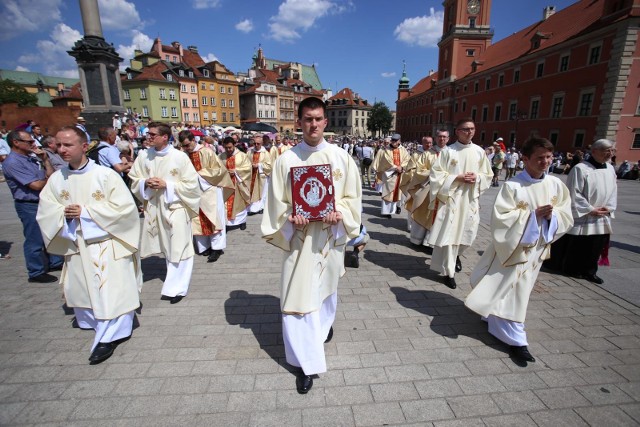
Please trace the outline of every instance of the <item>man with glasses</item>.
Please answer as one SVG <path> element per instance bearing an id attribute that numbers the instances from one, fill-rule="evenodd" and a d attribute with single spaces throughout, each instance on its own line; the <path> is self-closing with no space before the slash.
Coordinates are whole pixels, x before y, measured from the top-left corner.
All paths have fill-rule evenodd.
<path id="1" fill-rule="evenodd" d="M 431 168 L 430 177 L 431 188 L 430 195 L 432 208 L 438 207 L 427 243 L 434 248 L 430 268 L 443 275 L 445 285 L 454 290 L 457 286 L 454 277 L 455 272 L 461 271 L 462 267 L 459 256 L 475 239 L 479 223 L 479 199 L 481 194 L 489 188 L 493 175 L 490 163 L 483 149 L 472 142 L 475 131 L 475 124 L 471 118 L 463 118 L 457 124 L 455 130 L 457 141 L 442 152 Z"/>
<path id="2" fill-rule="evenodd" d="M 171 135 L 171 128 L 163 123 L 156 122 L 149 125 L 148 137 L 150 148 L 139 153 L 129 173 L 132 192 L 144 205 L 144 218 L 140 249 L 141 257 L 147 257 L 161 252 L 166 257 L 167 273 L 163 286 L 161 299 L 168 300 L 173 304 L 180 302 L 187 294 L 192 273 L 194 252 L 192 237 L 191 220 L 199 215 L 200 191 L 198 180 L 198 175 L 186 154 L 174 148 L 169 142 Z"/>
<path id="3" fill-rule="evenodd" d="M 55 276 L 48 274 L 47 271 L 61 270 L 64 259 L 60 256 L 47 254 L 45 248 L 40 228 L 36 220 L 40 192 L 47 182 L 48 177 L 52 175 L 54 171 L 47 154 L 44 150 L 37 148 L 34 141 L 29 133 L 23 130 L 14 130 L 8 134 L 7 140 L 11 147 L 11 151 L 2 164 L 6 180 L 12 193 L 15 209 L 22 223 L 25 241 L 23 250 L 27 269 L 29 282 L 44 283 L 50 283 L 58 280 Z"/>

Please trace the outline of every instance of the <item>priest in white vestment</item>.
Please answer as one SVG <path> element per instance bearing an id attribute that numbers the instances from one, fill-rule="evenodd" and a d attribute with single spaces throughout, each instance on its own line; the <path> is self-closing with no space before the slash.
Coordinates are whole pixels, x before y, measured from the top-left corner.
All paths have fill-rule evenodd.
<path id="1" fill-rule="evenodd" d="M 517 364 L 536 361 L 527 349 L 528 343 L 524 325 L 528 302 L 543 261 L 549 257 L 551 243 L 571 228 L 573 221 L 571 214 L 571 199 L 567 188 L 558 178 L 545 174 L 553 159 L 554 144 L 543 138 L 533 137 L 524 143 L 522 150 L 525 169 L 514 178 L 504 183 L 494 203 L 491 222 L 492 240 L 473 271 L 470 279 L 473 290 L 466 299 L 465 305 L 480 315 L 488 322 L 489 332 L 510 347 L 510 355 Z"/>
<path id="2" fill-rule="evenodd" d="M 197 143 L 192 132 L 188 130 L 184 130 L 179 133 L 180 147 L 188 156 L 198 175 L 198 179 L 201 191 L 200 206 L 198 216 L 193 219 L 192 227 L 196 249 L 199 255 L 207 256 L 207 262 L 214 262 L 218 260 L 226 246 L 226 207 L 225 203 L 234 191 L 234 186 L 224 164 L 213 150 Z"/>
<path id="3" fill-rule="evenodd" d="M 254 138 L 254 145 L 249 150 L 247 154 L 252 165 L 252 172 L 250 181 L 248 184 L 250 192 L 250 204 L 248 208 L 248 215 L 262 214 L 267 195 L 267 188 L 272 167 L 272 155 L 267 151 L 263 145 L 263 136 L 257 133 Z"/>
<path id="4" fill-rule="evenodd" d="M 327 124 L 325 104 L 317 98 L 311 97 L 300 102 L 298 113 L 298 124 L 303 130 L 303 141 L 280 156 L 274 166 L 261 228 L 263 236 L 266 240 L 284 251 L 281 281 L 281 304 L 284 342 L 287 363 L 300 368 L 296 382 L 298 393 L 307 393 L 313 384 L 312 376 L 327 371 L 323 343 L 331 339 L 336 311 L 338 280 L 344 273 L 344 252 L 347 241 L 359 235 L 361 219 L 361 185 L 358 167 L 352 157 L 344 150 L 323 140 L 323 131 Z M 331 164 L 335 199 L 335 211 L 330 213 L 321 221 L 311 222 L 303 216 L 292 214 L 291 166 Z"/>
<path id="5" fill-rule="evenodd" d="M 426 243 L 433 248 L 430 268 L 444 276 L 444 284 L 454 290 L 457 286 L 454 276 L 462 267 L 459 257 L 465 249 L 471 245 L 476 238 L 480 217 L 480 206 L 479 201 L 481 194 L 489 188 L 493 175 L 489 161 L 483 149 L 472 142 L 475 131 L 475 124 L 470 118 L 460 119 L 456 126 L 457 141 L 441 153 L 437 160 L 432 166 L 430 174 L 430 202 L 432 210 L 437 211 Z"/>
<path id="6" fill-rule="evenodd" d="M 382 192 L 381 215 L 387 218 L 391 218 L 393 214 L 400 214 L 403 195 L 400 187 L 410 178 L 407 173 L 410 160 L 410 154 L 401 144 L 401 138 L 400 134 L 394 134 L 388 147 L 379 151 L 374 160 L 372 167 L 376 172 L 376 178 L 382 182 Z"/>
<path id="7" fill-rule="evenodd" d="M 150 123 L 147 136 L 150 140 L 151 147 L 139 153 L 129 174 L 133 194 L 143 203 L 144 214 L 140 250 L 141 256 L 146 257 L 157 254 L 163 254 L 166 260 L 167 274 L 163 284 L 161 299 L 168 300 L 173 304 L 180 302 L 188 293 L 193 266 L 193 261 L 195 253 L 192 240 L 192 220 L 198 216 L 201 191 L 199 185 L 198 174 L 185 153 L 174 148 L 168 141 L 172 131 L 168 125 L 161 123 Z"/>
<path id="8" fill-rule="evenodd" d="M 73 308 L 79 328 L 92 329 L 96 331 L 89 360 L 91 364 L 101 363 L 112 355 L 117 345 L 131 336 L 135 310 L 140 306 L 139 295 L 142 283 L 139 259 L 137 255 L 140 231 L 140 222 L 137 209 L 132 196 L 120 175 L 110 168 L 99 166 L 85 156 L 88 146 L 85 133 L 74 126 L 62 128 L 56 135 L 60 155 L 69 164 L 52 175 L 41 192 L 37 218 L 48 252 L 65 256 L 65 261 L 60 280 L 67 306 Z"/>
<path id="9" fill-rule="evenodd" d="M 224 164 L 234 185 L 234 191 L 226 202 L 226 210 L 227 226 L 246 230 L 246 225 L 247 213 L 250 202 L 249 182 L 250 182 L 252 170 L 252 165 L 247 155 L 236 148 L 234 139 L 231 137 L 226 137 L 223 142 L 224 152 L 218 156 Z"/>
<path id="10" fill-rule="evenodd" d="M 572 199 L 572 211 L 575 224 L 568 233 L 552 246 L 552 257 L 544 266 L 573 277 L 586 280 L 599 285 L 605 282 L 597 275 L 599 258 L 603 250 L 608 243 L 612 230 L 611 224 L 617 205 L 617 180 L 614 167 L 609 163 L 615 150 L 613 141 L 602 139 L 592 143 L 591 156 L 572 168 L 567 179 L 567 183 Z"/>

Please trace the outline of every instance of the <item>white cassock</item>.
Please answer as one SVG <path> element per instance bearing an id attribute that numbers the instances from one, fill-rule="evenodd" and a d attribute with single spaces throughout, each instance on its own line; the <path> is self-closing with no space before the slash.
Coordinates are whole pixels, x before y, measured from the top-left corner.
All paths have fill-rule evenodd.
<path id="1" fill-rule="evenodd" d="M 480 218 L 479 207 L 479 199 L 481 194 L 489 188 L 493 175 L 489 161 L 483 149 L 473 143 L 463 144 L 456 142 L 443 151 L 433 165 L 430 174 L 430 205 L 431 210 L 437 209 L 427 242 L 429 246 L 434 247 L 430 268 L 449 277 L 454 277 L 456 256 L 473 243 L 476 236 Z M 463 183 L 455 180 L 458 175 L 467 172 L 474 172 L 477 177 L 475 183 L 471 184 Z"/>
<path id="2" fill-rule="evenodd" d="M 502 186 L 494 204 L 491 222 L 492 240 L 472 272 L 470 279 L 473 289 L 466 299 L 465 305 L 488 321 L 490 333 L 507 344 L 517 346 L 528 346 L 524 324 L 529 298 L 534 286 L 543 261 L 549 257 L 551 243 L 570 229 L 573 224 L 570 205 L 571 201 L 567 187 L 557 178 L 545 174 L 542 179 L 532 179 L 525 170 Z M 535 208 L 549 204 L 554 206 L 551 219 L 538 219 L 535 214 Z"/>
<path id="3" fill-rule="evenodd" d="M 161 152 L 151 148 L 141 151 L 129 173 L 133 194 L 144 203 L 144 219 L 141 238 L 140 253 L 142 258 L 161 253 L 166 257 L 167 273 L 162 290 L 162 295 L 171 297 L 180 295 L 187 296 L 193 265 L 194 250 L 192 242 L 192 229 L 191 220 L 198 215 L 200 196 L 198 175 L 187 155 L 168 144 Z M 145 181 L 153 176 L 165 180 L 167 186 L 165 190 L 145 189 Z"/>
<path id="4" fill-rule="evenodd" d="M 95 329 L 96 333 L 91 352 L 99 342 L 107 343 L 131 336 L 135 309 L 139 307 L 139 294 L 142 284 L 142 278 L 139 259 L 137 255 L 140 231 L 140 223 L 136 206 L 130 192 L 119 174 L 109 168 L 99 166 L 90 160 L 81 170 L 70 170 L 67 166 L 53 174 L 41 192 L 37 218 L 48 252 L 66 256 L 60 280 L 62 285 L 67 306 L 74 308 L 79 327 Z M 64 213 L 65 206 L 76 204 L 82 207 L 80 219 L 66 220 Z"/>
<path id="5" fill-rule="evenodd" d="M 287 362 L 291 365 L 301 367 L 307 376 L 327 371 L 323 344 L 334 320 L 337 301 L 337 288 L 339 279 L 344 273 L 344 251 L 346 242 L 359 235 L 361 219 L 361 186 L 358 166 L 346 151 L 323 140 L 317 147 L 312 147 L 303 142 L 285 152 L 277 159 L 272 172 L 267 201 L 261 226 L 263 238 L 284 251 L 281 281 L 281 308 L 283 315 L 283 335 Z M 316 165 L 331 163 L 336 207 L 343 217 L 342 221 L 332 227 L 321 222 L 311 222 L 302 229 L 297 229 L 287 220 L 292 211 L 290 168 L 295 166 Z"/>

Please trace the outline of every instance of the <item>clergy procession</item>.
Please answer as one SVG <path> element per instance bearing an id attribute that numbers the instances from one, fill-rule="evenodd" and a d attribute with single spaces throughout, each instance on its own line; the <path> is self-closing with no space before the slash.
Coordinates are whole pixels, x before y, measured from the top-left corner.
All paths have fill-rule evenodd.
<path id="1" fill-rule="evenodd" d="M 279 277 L 271 292 L 278 294 L 281 338 L 276 341 L 299 394 L 308 394 L 317 379 L 328 371 L 326 345 L 333 340 L 334 325 L 346 316 L 338 310 L 342 283 L 349 284 L 350 271 L 366 272 L 367 264 L 359 264 L 365 244 L 385 234 L 369 234 L 363 220 L 363 193 L 377 194 L 382 229 L 402 218 L 408 246 L 425 258 L 421 273 L 439 288 L 457 292 L 456 275 L 463 271 L 462 255 L 473 249 L 481 255 L 475 266 L 467 266 L 471 291 L 464 296 L 464 305 L 502 346 L 516 365 L 523 367 L 535 361 L 525 327 L 529 302 L 542 268 L 601 285 L 604 281 L 596 275 L 601 254 L 607 250 L 616 203 L 616 175 L 609 163 L 615 143 L 602 139 L 593 144 L 590 157 L 573 168 L 565 183 L 550 174 L 554 145 L 546 139 L 533 136 L 520 147 L 522 170 L 502 183 L 491 203 L 481 207 L 481 196 L 497 181 L 487 152 L 473 142 L 477 127 L 471 118 L 459 119 L 452 132 L 440 128 L 433 137 L 425 135 L 416 150 L 408 150 L 397 133 L 385 139 L 374 156 L 324 138 L 327 116 L 325 102 L 312 97 L 301 101 L 297 114 L 303 137 L 294 143 L 256 133 L 248 150 L 229 135 L 218 147 L 207 147 L 189 130 L 181 130 L 175 139 L 170 126 L 159 121 L 148 124 L 147 143 L 124 172 L 98 164 L 87 155 L 89 147 L 85 132 L 76 126 L 63 127 L 55 136 L 65 167 L 30 176 L 13 168 L 13 157 L 39 155 L 38 148 L 19 145 L 33 143 L 25 132 L 15 131 L 8 138 L 14 149 L 4 170 L 19 213 L 23 204 L 38 203 L 36 219 L 20 215 L 25 231 L 37 225 L 42 237 L 42 251 L 53 260 L 64 257 L 60 280 L 66 309 L 74 310 L 74 327 L 96 331 L 89 352 L 90 365 L 100 364 L 111 357 L 119 345 L 131 338 L 135 326 L 146 328 L 140 295 L 145 275 L 144 259 L 160 256 L 165 264 L 159 298 L 169 309 L 188 297 L 197 255 L 205 257 L 212 289 L 220 281 L 233 281 L 235 277 L 216 274 L 222 263 L 236 264 L 238 271 L 252 258 L 223 256 L 235 233 L 249 233 L 278 249 L 280 256 L 270 260 Z M 490 211 L 489 238 L 481 245 L 476 243 L 483 208 Z M 258 215 L 259 226 L 247 227 L 248 217 Z M 250 305 L 242 313 L 251 314 Z"/>

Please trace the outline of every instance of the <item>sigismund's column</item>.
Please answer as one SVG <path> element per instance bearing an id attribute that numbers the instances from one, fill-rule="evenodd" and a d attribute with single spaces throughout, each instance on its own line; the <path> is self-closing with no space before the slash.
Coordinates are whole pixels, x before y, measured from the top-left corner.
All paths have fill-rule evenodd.
<path id="1" fill-rule="evenodd" d="M 78 65 L 84 104 L 82 115 L 86 121 L 86 127 L 92 138 L 96 140 L 98 128 L 106 126 L 111 126 L 114 113 L 122 115 L 125 111 L 122 102 L 121 95 L 122 91 L 120 78 L 119 65 L 123 60 L 118 54 L 112 44 L 106 42 L 103 36 L 97 0 L 79 0 L 84 31 L 84 37 L 76 42 L 68 53 L 75 58 Z"/>

